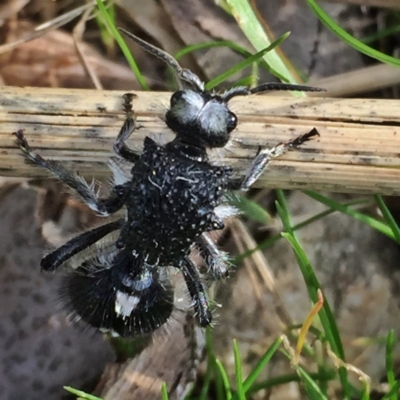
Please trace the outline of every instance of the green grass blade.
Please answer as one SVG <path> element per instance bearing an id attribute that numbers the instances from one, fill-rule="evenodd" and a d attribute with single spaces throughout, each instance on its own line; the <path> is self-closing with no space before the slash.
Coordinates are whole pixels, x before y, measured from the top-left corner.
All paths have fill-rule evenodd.
<path id="1" fill-rule="evenodd" d="M 277 190 L 278 201 L 276 205 L 278 213 L 282 220 L 286 232 L 281 235 L 288 240 L 294 250 L 296 258 L 307 287 L 311 299 L 315 304 L 318 300 L 317 290 L 320 289 L 320 284 L 306 255 L 300 244 L 297 240 L 292 229 L 289 213 L 285 197 L 282 190 Z M 343 346 L 335 319 L 328 302 L 324 295 L 324 302 L 323 307 L 319 313 L 319 318 L 324 329 L 325 335 L 334 353 L 345 362 L 345 358 Z M 350 386 L 347 377 L 347 372 L 342 366 L 339 370 L 339 374 L 345 398 L 350 399 Z"/>
<path id="2" fill-rule="evenodd" d="M 385 394 L 382 398 L 382 400 L 392 400 L 392 396 L 395 395 L 396 395 L 396 397 L 400 390 L 400 380 L 398 380 L 392 387 L 387 394 Z"/>
<path id="3" fill-rule="evenodd" d="M 235 365 L 235 374 L 236 378 L 237 392 L 238 400 L 246 400 L 245 391 L 244 391 L 242 375 L 242 366 L 240 354 L 237 342 L 234 338 L 233 342 L 233 346 Z"/>
<path id="4" fill-rule="evenodd" d="M 282 233 L 282 236 L 288 240 L 292 247 L 295 253 L 309 293 L 310 297 L 315 304 L 317 300 L 317 290 L 320 286 L 316 276 L 311 266 L 305 253 L 293 235 L 289 233 Z M 344 351 L 338 328 L 333 314 L 324 294 L 324 303 L 323 307 L 319 313 L 319 317 L 324 330 L 327 341 L 329 342 L 333 351 L 340 359 L 344 360 Z M 339 370 L 339 375 L 346 400 L 350 398 L 350 389 L 347 377 L 347 372 L 342 366 Z"/>
<path id="5" fill-rule="evenodd" d="M 209 396 L 209 387 L 211 382 L 211 378 L 213 370 L 213 366 L 214 358 L 215 358 L 213 349 L 212 344 L 212 337 L 210 328 L 206 328 L 206 338 L 207 360 L 207 366 L 203 384 L 201 392 L 200 397 L 201 400 L 208 400 Z"/>
<path id="6" fill-rule="evenodd" d="M 207 360 L 207 369 L 209 373 L 209 383 L 214 376 L 215 389 L 217 396 L 216 396 L 218 400 L 221 399 L 225 400 L 224 391 L 224 387 L 225 383 L 223 381 L 223 377 L 220 373 L 220 369 L 217 364 L 217 360 L 215 354 L 213 346 L 212 337 L 212 329 L 207 327 L 206 332 L 206 338 Z"/>
<path id="7" fill-rule="evenodd" d="M 227 373 L 220 360 L 216 358 L 215 362 L 220 374 L 225 392 L 225 399 L 227 400 L 231 400 L 232 398 L 232 394 L 228 377 Z"/>
<path id="8" fill-rule="evenodd" d="M 233 42 L 229 41 L 217 41 L 213 42 L 209 42 L 191 45 L 190 45 L 179 51 L 175 55 L 175 59 L 178 60 L 185 55 L 195 51 L 207 49 L 217 47 L 228 47 L 247 58 L 253 55 L 251 52 Z M 273 74 L 274 71 L 272 71 L 268 63 L 262 59 L 257 62 L 261 67 Z M 238 81 L 236 84 L 239 85 Z"/>
<path id="9" fill-rule="evenodd" d="M 284 34 L 267 47 L 255 54 L 240 62 L 231 68 L 214 78 L 206 84 L 206 90 L 211 90 L 212 89 L 221 83 L 225 81 L 231 76 L 237 73 L 243 69 L 258 61 L 266 54 L 271 51 L 285 40 L 289 35 L 289 33 Z"/>
<path id="10" fill-rule="evenodd" d="M 386 364 L 387 378 L 389 386 L 390 389 L 394 387 L 396 383 L 396 379 L 395 376 L 393 359 L 394 343 L 394 331 L 395 330 L 391 329 L 388 334 L 386 344 Z M 394 394 L 390 396 L 390 400 L 398 400 L 398 396 L 397 393 L 392 393 Z"/>
<path id="11" fill-rule="evenodd" d="M 274 386 L 278 386 L 289 383 L 294 382 L 299 382 L 300 378 L 298 374 L 294 373 L 293 374 L 281 375 L 277 377 L 268 379 L 266 381 L 253 384 L 246 393 L 249 395 L 256 393 L 261 390 L 267 390 L 273 388 Z M 336 371 L 332 370 L 328 372 L 328 371 L 317 373 L 310 373 L 309 375 L 312 380 L 320 382 L 322 381 L 327 382 L 334 379 L 337 375 Z"/>
<path id="12" fill-rule="evenodd" d="M 300 267 L 304 278 L 311 298 L 314 303 L 318 302 L 317 301 L 317 290 L 321 287 L 314 272 L 310 264 L 306 255 L 294 236 L 290 233 L 286 232 L 281 234 L 291 245 L 299 262 Z M 325 332 L 326 337 L 331 334 L 328 328 L 328 334 Z M 325 297 L 324 299 L 324 304 L 323 311 L 325 307 Z M 326 330 L 326 327 L 323 328 Z"/>
<path id="13" fill-rule="evenodd" d="M 112 34 L 117 42 L 128 63 L 140 85 L 143 90 L 148 90 L 149 88 L 146 81 L 136 63 L 129 49 L 117 28 L 114 24 L 112 19 L 109 15 L 104 5 L 101 0 L 96 0 L 96 2 L 101 14 L 103 17 L 107 26 L 110 30 Z"/>
<path id="14" fill-rule="evenodd" d="M 324 376 L 326 368 L 324 364 L 325 364 L 325 360 L 322 360 L 322 357 L 319 355 L 318 354 L 316 358 L 317 360 L 318 370 L 318 374 L 322 376 Z M 324 379 L 317 379 L 318 385 L 320 389 L 325 396 L 327 396 L 328 392 L 328 380 Z M 311 332 L 311 328 L 310 326 L 310 330 Z"/>
<path id="15" fill-rule="evenodd" d="M 227 196 L 229 204 L 237 208 L 245 214 L 245 216 L 261 224 L 266 224 L 272 219 L 269 213 L 255 201 L 243 195 L 237 194 L 233 194 L 229 193 Z"/>
<path id="16" fill-rule="evenodd" d="M 312 378 L 303 368 L 297 366 L 296 370 L 298 373 L 301 379 L 304 384 L 304 387 L 307 393 L 310 400 L 328 400 L 328 399 L 323 393 L 320 389 L 317 384 Z"/>
<path id="17" fill-rule="evenodd" d="M 363 380 L 362 383 L 363 388 L 361 398 L 360 400 L 370 400 L 370 391 L 368 386 Z"/>
<path id="18" fill-rule="evenodd" d="M 167 400 L 169 399 L 167 387 L 165 382 L 162 383 L 161 392 L 161 396 L 162 400 Z"/>
<path id="19" fill-rule="evenodd" d="M 394 25 L 375 33 L 363 38 L 362 42 L 367 45 L 376 41 L 387 37 L 396 34 L 400 32 L 400 25 Z"/>
<path id="20" fill-rule="evenodd" d="M 375 199 L 378 206 L 385 220 L 392 231 L 393 235 L 394 236 L 396 241 L 400 244 L 400 229 L 396 221 L 393 217 L 391 213 L 381 196 L 377 195 L 374 195 Z"/>
<path id="21" fill-rule="evenodd" d="M 246 394 L 250 390 L 255 381 L 265 368 L 272 357 L 276 352 L 281 345 L 282 341 L 282 338 L 277 338 L 272 344 L 264 354 L 253 369 L 249 375 L 243 383 L 243 388 Z"/>
<path id="22" fill-rule="evenodd" d="M 244 252 L 239 255 L 234 259 L 233 263 L 237 264 L 245 259 L 255 252 L 266 248 L 270 246 L 274 243 L 283 237 L 279 234 L 270 237 L 259 244 L 255 247 Z M 331 208 L 320 213 L 316 214 L 308 219 L 292 227 L 292 231 L 294 232 L 306 226 L 319 219 L 329 215 L 337 211 Z M 366 204 L 371 201 L 368 199 L 356 199 L 340 205 L 346 207 L 350 207 L 355 205 Z"/>
<path id="23" fill-rule="evenodd" d="M 107 27 L 104 21 L 101 17 L 101 14 L 97 13 L 96 12 L 95 18 L 99 28 L 102 42 L 106 47 L 109 51 L 110 48 L 113 53 L 115 46 L 115 40 L 109 29 Z M 108 15 L 109 15 L 113 25 L 115 25 L 115 8 L 114 4 L 112 4 L 108 7 Z"/>
<path id="24" fill-rule="evenodd" d="M 90 394 L 88 394 L 80 390 L 75 389 L 69 386 L 64 386 L 64 389 L 69 392 L 77 396 L 81 399 L 88 400 L 102 400 L 102 399 L 96 396 L 94 396 Z"/>
<path id="25" fill-rule="evenodd" d="M 377 230 L 394 240 L 396 240 L 391 228 L 387 224 L 380 221 L 372 217 L 362 213 L 354 210 L 322 195 L 316 192 L 312 191 L 304 191 L 304 193 L 315 200 L 320 202 L 337 211 L 341 212 L 354 218 L 362 222 L 367 224 L 373 228 Z"/>
<path id="26" fill-rule="evenodd" d="M 342 40 L 358 51 L 368 56 L 384 63 L 398 67 L 400 67 L 400 59 L 387 55 L 381 52 L 376 50 L 365 44 L 351 35 L 343 29 L 319 6 L 315 0 L 306 0 L 309 6 L 323 24 Z"/>
<path id="27" fill-rule="evenodd" d="M 243 77 L 245 78 L 239 80 L 235 82 L 235 86 L 243 86 L 252 87 L 254 81 L 253 77 L 254 79 L 253 75 L 249 75 L 251 76 Z"/>
<path id="28" fill-rule="evenodd" d="M 219 41 L 200 43 L 192 45 L 187 46 L 176 53 L 174 58 L 177 60 L 190 53 L 195 51 L 208 49 L 216 47 L 228 47 L 246 57 L 253 55 L 249 51 L 233 42 L 225 40 L 226 41 Z"/>
<path id="29" fill-rule="evenodd" d="M 231 13 L 246 36 L 251 43 L 258 52 L 270 45 L 270 41 L 260 22 L 252 9 L 248 0 L 227 0 L 231 10 Z M 269 64 L 275 76 L 278 76 L 282 81 L 292 83 L 297 83 L 296 78 L 287 67 L 277 52 L 274 50 L 263 56 L 264 60 Z"/>

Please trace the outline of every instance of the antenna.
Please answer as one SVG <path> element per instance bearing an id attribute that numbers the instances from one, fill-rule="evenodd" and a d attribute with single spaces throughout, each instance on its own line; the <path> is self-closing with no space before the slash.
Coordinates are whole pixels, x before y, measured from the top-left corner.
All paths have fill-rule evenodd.
<path id="1" fill-rule="evenodd" d="M 119 27 L 118 29 L 135 42 L 139 44 L 144 50 L 158 58 L 164 62 L 169 66 L 172 67 L 181 79 L 189 83 L 197 89 L 198 91 L 203 92 L 204 90 L 204 84 L 196 74 L 186 68 L 182 68 L 178 62 L 171 55 L 164 51 L 136 36 L 124 29 Z"/>
<path id="2" fill-rule="evenodd" d="M 243 86 L 234 87 L 228 90 L 224 93 L 220 95 L 222 99 L 226 102 L 237 96 L 244 96 L 259 93 L 263 93 L 269 91 L 279 91 L 277 90 L 286 91 L 299 91 L 314 92 L 325 91 L 325 89 L 303 85 L 292 84 L 276 82 L 270 83 L 265 83 L 255 87 L 251 89 L 247 87 Z"/>

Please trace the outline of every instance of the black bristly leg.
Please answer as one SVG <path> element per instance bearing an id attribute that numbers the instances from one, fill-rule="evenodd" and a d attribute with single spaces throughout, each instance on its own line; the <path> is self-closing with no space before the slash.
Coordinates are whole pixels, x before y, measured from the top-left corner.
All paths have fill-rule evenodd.
<path id="1" fill-rule="evenodd" d="M 32 150 L 23 134 L 23 129 L 13 133 L 16 138 L 16 143 L 25 155 L 27 162 L 39 167 L 45 168 L 53 175 L 75 190 L 85 203 L 93 210 L 102 216 L 107 216 L 119 210 L 124 204 L 126 195 L 128 188 L 128 183 L 123 185 L 118 185 L 113 188 L 108 198 L 104 199 L 99 198 L 100 193 L 95 187 L 95 180 L 90 184 L 82 177 L 65 169 L 61 163 L 53 160 L 46 160 Z"/>
<path id="2" fill-rule="evenodd" d="M 65 262 L 72 257 L 95 243 L 110 233 L 121 228 L 124 222 L 124 219 L 119 219 L 86 232 L 72 239 L 56 250 L 50 253 L 43 258 L 40 265 L 43 270 L 50 271 L 54 271 Z"/>
<path id="3" fill-rule="evenodd" d="M 136 128 L 136 124 L 134 112 L 132 108 L 132 100 L 135 95 L 128 93 L 123 95 L 124 101 L 124 110 L 126 114 L 126 118 L 122 127 L 114 144 L 113 148 L 115 153 L 126 160 L 132 163 L 136 163 L 140 156 L 126 145 L 125 141 L 129 138 Z"/>
<path id="4" fill-rule="evenodd" d="M 227 253 L 220 251 L 216 245 L 208 235 L 202 234 L 197 241 L 198 246 L 201 252 L 201 256 L 202 256 L 208 269 L 208 272 L 216 279 L 220 279 L 228 277 L 229 273 L 229 269 L 227 263 Z"/>
<path id="5" fill-rule="evenodd" d="M 205 327 L 210 325 L 212 321 L 212 315 L 209 306 L 205 289 L 201 281 L 197 266 L 186 256 L 182 261 L 180 267 L 184 277 L 189 293 L 192 298 L 195 311 L 195 315 L 201 327 Z"/>
<path id="6" fill-rule="evenodd" d="M 281 155 L 292 148 L 297 148 L 315 136 L 319 136 L 318 130 L 314 127 L 311 131 L 296 138 L 279 144 L 269 149 L 261 149 L 249 168 L 245 178 L 241 183 L 236 179 L 232 179 L 229 185 L 229 190 L 238 190 L 247 191 L 259 178 L 265 170 L 272 159 Z"/>

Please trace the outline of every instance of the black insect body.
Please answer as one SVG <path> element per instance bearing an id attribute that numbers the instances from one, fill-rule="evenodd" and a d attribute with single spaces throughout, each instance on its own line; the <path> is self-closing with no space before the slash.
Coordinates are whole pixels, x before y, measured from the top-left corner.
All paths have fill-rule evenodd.
<path id="1" fill-rule="evenodd" d="M 70 265 L 62 286 L 62 297 L 66 305 L 77 318 L 102 331 L 125 337 L 132 337 L 151 333 L 168 321 L 174 309 L 174 293 L 168 277 L 168 267 L 174 267 L 181 271 L 192 299 L 194 311 L 200 326 L 211 325 L 212 315 L 199 270 L 189 256 L 194 246 L 199 249 L 211 275 L 216 279 L 227 275 L 228 268 L 226 255 L 218 249 L 206 233 L 224 227 L 223 219 L 237 211 L 226 204 L 225 194 L 229 190 L 247 190 L 262 173 L 271 159 L 294 147 L 300 146 L 318 133 L 315 129 L 295 139 L 259 152 L 243 182 L 234 181 L 230 167 L 212 165 L 208 158 L 207 149 L 226 146 L 237 123 L 236 115 L 229 110 L 228 103 L 231 98 L 275 89 L 315 91 L 320 89 L 303 86 L 274 83 L 262 85 L 253 89 L 237 87 L 220 94 L 208 93 L 198 77 L 190 71 L 181 68 L 172 57 L 129 33 L 124 32 L 145 49 L 174 68 L 182 80 L 187 81 L 193 88 L 176 92 L 172 95 L 170 107 L 166 114 L 166 124 L 177 136 L 164 146 L 147 137 L 140 155 L 124 143 L 135 130 L 135 120 L 131 104 L 133 95 L 124 95 L 127 116 L 114 145 L 116 155 L 133 164 L 131 173 L 127 174 L 115 164 L 111 165 L 115 183 L 109 198 L 101 199 L 95 188 L 76 174 L 70 173 L 60 163 L 44 159 L 30 148 L 21 131 L 16 132 L 17 143 L 30 163 L 45 168 L 77 192 L 84 202 L 100 215 L 107 216 L 125 207 L 125 217 L 83 233 L 43 258 L 41 265 L 44 270 L 54 270 L 68 261 Z"/>
<path id="2" fill-rule="evenodd" d="M 206 160 L 204 155 L 194 160 L 183 153 L 181 148 L 173 142 L 161 147 L 150 138 L 145 138 L 142 156 L 132 169 L 132 176 L 125 202 L 129 224 L 125 224 L 121 231 L 120 244 L 125 247 L 132 246 L 131 250 L 138 249 L 148 255 L 148 263 L 167 266 L 188 255 L 191 246 L 203 232 L 211 231 L 223 227 L 223 222 L 215 213 L 215 209 L 222 201 L 222 197 L 227 188 L 231 170 L 225 167 L 212 166 Z"/>

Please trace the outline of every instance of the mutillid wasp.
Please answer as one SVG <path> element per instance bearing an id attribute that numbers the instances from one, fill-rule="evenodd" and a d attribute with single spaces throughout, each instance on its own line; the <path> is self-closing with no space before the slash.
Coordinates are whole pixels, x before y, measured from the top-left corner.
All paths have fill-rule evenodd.
<path id="1" fill-rule="evenodd" d="M 124 208 L 124 216 L 77 236 L 42 259 L 41 266 L 45 271 L 53 271 L 78 256 L 79 263 L 73 267 L 68 265 L 61 289 L 63 302 L 73 315 L 101 331 L 124 337 L 131 337 L 150 334 L 168 321 L 174 309 L 174 292 L 169 280 L 168 269 L 173 267 L 182 273 L 191 298 L 195 316 L 200 326 L 205 327 L 212 323 L 212 314 L 199 268 L 189 256 L 194 247 L 198 249 L 207 267 L 207 274 L 217 279 L 227 275 L 229 266 L 225 252 L 220 252 L 206 232 L 224 228 L 224 219 L 236 213 L 236 209 L 227 204 L 226 193 L 231 190 L 247 190 L 261 175 L 272 158 L 301 145 L 318 134 L 316 129 L 269 149 L 262 149 L 255 158 L 242 182 L 234 179 L 230 167 L 214 165 L 209 159 L 206 150 L 225 147 L 237 125 L 237 117 L 229 108 L 229 101 L 236 96 L 245 96 L 272 90 L 317 91 L 322 89 L 282 83 L 266 83 L 253 88 L 238 86 L 221 93 L 207 91 L 198 76 L 189 70 L 182 68 L 172 56 L 126 31 L 121 30 L 148 52 L 162 60 L 175 71 L 180 79 L 188 84 L 190 88 L 173 92 L 165 118 L 166 124 L 175 135 L 173 140 L 163 145 L 146 136 L 141 153 L 126 146 L 126 141 L 137 128 L 130 93 L 124 96 L 126 118 L 113 146 L 116 155 L 133 165 L 128 174 L 113 163 L 111 167 L 114 177 L 114 185 L 108 198 L 100 197 L 93 184 L 89 184 L 80 176 L 67 170 L 58 162 L 45 159 L 31 149 L 21 130 L 14 133 L 17 143 L 29 163 L 46 169 L 75 191 L 88 206 L 101 216 L 109 216 Z"/>

